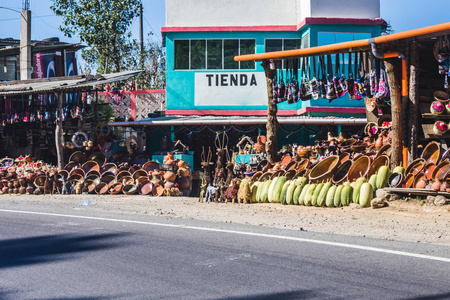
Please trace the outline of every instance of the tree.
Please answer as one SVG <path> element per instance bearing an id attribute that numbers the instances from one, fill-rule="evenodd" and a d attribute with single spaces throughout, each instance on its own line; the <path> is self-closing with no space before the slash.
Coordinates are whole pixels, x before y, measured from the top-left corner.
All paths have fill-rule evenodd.
<path id="1" fill-rule="evenodd" d="M 71 37 L 76 34 L 79 36 L 81 43 L 86 43 L 89 47 L 82 50 L 82 57 L 88 64 L 92 68 L 96 68 L 98 72 L 103 73 L 118 72 L 124 69 L 124 58 L 127 58 L 133 50 L 133 42 L 130 42 L 131 36 L 129 28 L 133 21 L 139 14 L 139 6 L 140 0 L 53 0 L 53 4 L 51 7 L 55 14 L 64 18 L 63 24 L 59 28 L 66 36 Z"/>
<path id="2" fill-rule="evenodd" d="M 144 45 L 143 57 L 144 59 L 144 68 L 137 78 L 136 77 L 137 88 L 142 89 L 165 89 L 165 63 L 162 61 L 165 56 L 165 52 L 161 44 L 154 42 L 149 39 Z M 139 44 L 137 40 L 130 41 L 131 47 L 130 55 L 124 58 L 124 67 L 129 70 L 138 70 L 141 68 L 140 61 L 140 53 Z M 150 32 L 149 37 L 152 35 Z"/>

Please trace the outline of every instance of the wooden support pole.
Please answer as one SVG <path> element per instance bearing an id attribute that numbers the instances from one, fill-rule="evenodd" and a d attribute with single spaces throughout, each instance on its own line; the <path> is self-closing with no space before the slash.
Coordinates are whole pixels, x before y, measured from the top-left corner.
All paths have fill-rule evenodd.
<path id="1" fill-rule="evenodd" d="M 55 142 L 57 154 L 57 166 L 60 171 L 64 168 L 64 152 L 62 142 L 63 144 L 63 126 L 62 117 L 63 109 L 62 111 L 63 105 L 63 97 L 66 97 L 65 96 L 64 92 L 58 92 L 56 97 L 57 103 L 58 118 L 56 120 L 55 138 Z"/>
<path id="2" fill-rule="evenodd" d="M 418 126 L 419 98 L 419 92 L 418 88 L 419 84 L 419 54 L 418 45 L 417 41 L 412 41 L 410 49 L 410 76 L 409 91 L 410 107 L 409 111 L 410 117 L 409 116 L 408 137 L 409 141 L 408 158 L 408 164 L 410 164 L 414 159 L 418 157 L 418 150 L 417 146 L 418 142 Z"/>
<path id="3" fill-rule="evenodd" d="M 273 103 L 273 88 L 272 88 L 274 77 L 274 70 L 270 69 L 270 61 L 263 61 L 262 65 L 265 71 L 267 85 L 268 105 L 268 111 L 266 127 L 266 136 L 267 140 L 266 145 L 267 160 L 271 163 L 278 161 L 277 153 L 278 149 L 277 142 L 277 131 L 278 127 L 277 114 L 277 105 Z"/>
<path id="4" fill-rule="evenodd" d="M 402 138 L 401 117 L 401 103 L 402 97 L 400 87 L 400 82 L 399 78 L 400 72 L 400 67 L 397 59 L 386 59 L 385 62 L 386 72 L 388 77 L 388 81 L 390 90 L 391 100 L 391 105 L 392 127 L 391 126 L 392 141 L 391 170 L 397 166 L 402 165 L 402 158 L 403 142 Z"/>

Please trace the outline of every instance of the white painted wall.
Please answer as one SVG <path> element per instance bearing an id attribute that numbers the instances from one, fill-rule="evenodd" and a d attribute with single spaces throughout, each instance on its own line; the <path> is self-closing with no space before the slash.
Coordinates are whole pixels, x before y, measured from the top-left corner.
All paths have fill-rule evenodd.
<path id="1" fill-rule="evenodd" d="M 311 3 L 311 17 L 323 17 L 346 18 L 355 18 L 372 19 L 380 17 L 380 0 L 338 0 L 340 1 L 332 0 L 305 0 Z"/>
<path id="2" fill-rule="evenodd" d="M 173 27 L 220 26 L 251 26 L 274 25 L 297 25 L 296 4 L 297 0 L 166 0 L 166 27 Z"/>
<path id="3" fill-rule="evenodd" d="M 298 25 L 304 18 L 309 17 L 350 18 L 366 18 L 371 19 L 380 17 L 380 0 L 266 0 L 166 0 L 166 27 L 193 27 L 216 26 L 253 26 L 276 25 Z"/>

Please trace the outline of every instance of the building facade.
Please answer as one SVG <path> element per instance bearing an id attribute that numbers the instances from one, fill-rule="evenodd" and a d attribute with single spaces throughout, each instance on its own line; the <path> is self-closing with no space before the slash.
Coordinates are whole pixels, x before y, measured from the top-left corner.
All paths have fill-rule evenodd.
<path id="1" fill-rule="evenodd" d="M 303 48 L 374 37 L 381 34 L 386 23 L 380 18 L 380 0 L 366 0 L 363 6 L 359 0 L 346 0 L 339 2 L 328 0 L 231 0 L 217 2 L 204 0 L 189 1 L 177 0 L 166 0 L 166 26 L 162 28 L 163 40 L 166 47 L 166 78 L 167 94 L 166 115 L 214 115 L 263 116 L 267 114 L 267 89 L 264 71 L 259 62 L 234 62 L 234 56 L 239 55 Z M 327 115 L 334 114 L 351 116 L 355 114 L 361 115 L 365 112 L 363 101 L 351 100 L 346 96 L 330 103 L 325 99 L 302 101 L 292 104 L 282 103 L 278 105 L 279 115 Z M 283 62 L 285 68 L 289 62 Z"/>

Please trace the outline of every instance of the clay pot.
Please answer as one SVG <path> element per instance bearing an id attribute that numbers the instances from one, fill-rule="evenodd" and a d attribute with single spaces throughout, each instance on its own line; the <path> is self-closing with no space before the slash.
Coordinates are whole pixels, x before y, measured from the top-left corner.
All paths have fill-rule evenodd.
<path id="1" fill-rule="evenodd" d="M 26 187 L 26 194 L 32 194 L 34 189 L 34 187 L 29 185 Z"/>
<path id="2" fill-rule="evenodd" d="M 440 180 L 437 177 L 432 185 L 432 189 L 436 191 L 439 191 L 442 184 Z"/>
<path id="3" fill-rule="evenodd" d="M 181 177 L 179 178 L 178 178 L 176 182 L 178 183 L 180 190 L 189 189 L 190 187 L 190 182 L 188 177 Z"/>
<path id="4" fill-rule="evenodd" d="M 370 166 L 371 162 L 369 157 L 364 155 L 358 158 L 353 164 L 349 170 L 348 175 L 348 181 L 352 182 L 357 180 L 358 178 L 362 177 L 366 177 L 367 174 L 370 168 Z"/>
<path id="5" fill-rule="evenodd" d="M 427 164 L 431 163 L 438 164 L 440 160 L 442 153 L 440 144 L 435 141 L 431 142 L 425 147 L 421 156 L 426 162 Z"/>
<path id="6" fill-rule="evenodd" d="M 183 160 L 185 159 L 181 158 L 179 159 L 177 164 L 178 168 L 186 168 L 186 164 L 188 164 Z"/>
<path id="7" fill-rule="evenodd" d="M 339 162 L 339 156 L 335 155 L 333 155 L 321 161 L 314 166 L 311 170 L 309 174 L 309 178 L 311 180 L 309 181 L 321 183 L 319 182 L 325 182 L 333 176 L 336 169 L 337 169 Z"/>
<path id="8" fill-rule="evenodd" d="M 4 194 L 8 193 L 9 188 L 6 186 L 5 185 L 2 189 L 2 193 Z"/>
<path id="9" fill-rule="evenodd" d="M 26 179 L 24 178 L 20 178 L 19 181 L 19 183 L 21 187 L 25 187 L 26 185 Z"/>
<path id="10" fill-rule="evenodd" d="M 163 180 L 162 176 L 155 175 L 154 172 L 151 180 L 151 182 L 155 185 L 163 185 Z"/>
<path id="11" fill-rule="evenodd" d="M 137 188 L 136 185 L 132 184 L 127 184 L 123 186 L 122 190 L 124 194 L 129 195 L 135 194 L 137 192 Z"/>
<path id="12" fill-rule="evenodd" d="M 181 177 L 186 177 L 190 175 L 190 171 L 188 169 L 184 168 L 180 168 L 177 170 L 177 174 Z"/>
<path id="13" fill-rule="evenodd" d="M 8 184 L 7 185 L 9 189 L 12 189 L 13 187 L 13 182 L 12 181 L 8 181 Z"/>
<path id="14" fill-rule="evenodd" d="M 351 160 L 346 160 L 337 168 L 335 173 L 332 178 L 332 182 L 335 184 L 339 184 L 347 180 L 347 178 L 348 172 L 351 167 L 353 163 Z"/>
<path id="15" fill-rule="evenodd" d="M 163 195 L 164 191 L 164 187 L 160 185 L 155 185 L 152 190 L 153 197 L 154 196 L 155 196 L 159 197 Z"/>
<path id="16" fill-rule="evenodd" d="M 440 189 L 441 192 L 445 192 L 446 190 L 450 188 L 450 183 L 447 181 L 445 181 L 441 184 Z"/>
<path id="17" fill-rule="evenodd" d="M 396 188 L 400 186 L 402 184 L 403 180 L 404 177 L 402 173 L 393 173 L 389 176 L 388 181 L 388 183 L 391 188 Z"/>
<path id="18" fill-rule="evenodd" d="M 426 178 L 422 177 L 423 178 L 420 178 L 416 184 L 415 188 L 422 189 L 426 188 L 427 184 L 428 184 Z"/>
<path id="19" fill-rule="evenodd" d="M 170 181 L 174 181 L 176 179 L 177 175 L 177 173 L 173 171 L 166 171 L 163 176 L 165 180 Z"/>
<path id="20" fill-rule="evenodd" d="M 164 158 L 163 163 L 169 165 L 173 164 L 175 163 L 173 155 L 171 152 L 168 152 L 166 156 Z"/>
<path id="21" fill-rule="evenodd" d="M 165 189 L 169 189 L 173 187 L 174 187 L 175 183 L 174 181 L 167 181 L 164 183 L 164 187 Z"/>
<path id="22" fill-rule="evenodd" d="M 158 162 L 152 161 L 147 161 L 142 167 L 143 169 L 149 173 L 154 171 L 155 170 L 160 168 L 160 164 Z"/>
<path id="23" fill-rule="evenodd" d="M 26 192 L 26 187 L 25 186 L 21 186 L 19 189 L 19 194 L 25 194 Z"/>
<path id="24" fill-rule="evenodd" d="M 19 194 L 19 189 L 15 187 L 13 190 L 14 195 L 15 194 Z"/>

